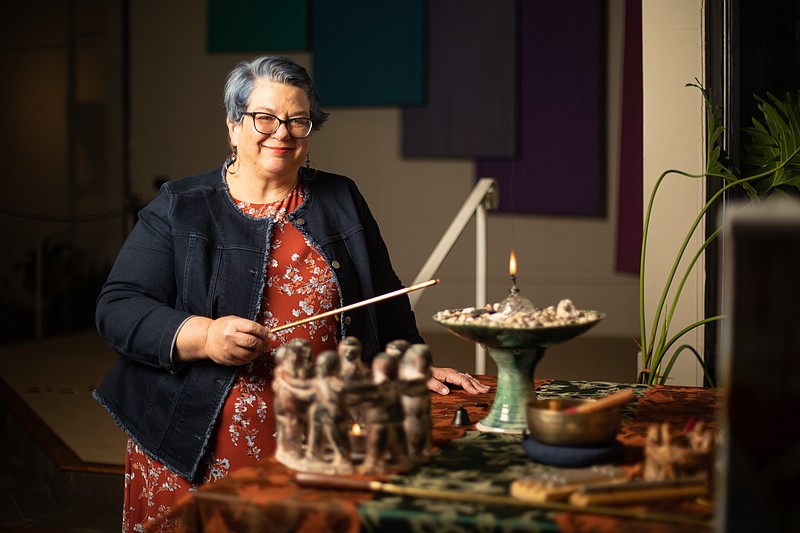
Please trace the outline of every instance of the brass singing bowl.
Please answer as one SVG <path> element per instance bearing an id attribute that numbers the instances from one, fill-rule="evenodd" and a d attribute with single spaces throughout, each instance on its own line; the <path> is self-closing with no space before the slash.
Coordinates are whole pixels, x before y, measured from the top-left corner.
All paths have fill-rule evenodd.
<path id="1" fill-rule="evenodd" d="M 621 412 L 618 407 L 589 413 L 564 413 L 565 409 L 585 403 L 595 401 L 588 399 L 541 399 L 529 401 L 526 407 L 526 417 L 530 434 L 538 441 L 545 444 L 557 446 L 595 446 L 608 444 L 615 439 L 620 429 L 621 417 Z"/>

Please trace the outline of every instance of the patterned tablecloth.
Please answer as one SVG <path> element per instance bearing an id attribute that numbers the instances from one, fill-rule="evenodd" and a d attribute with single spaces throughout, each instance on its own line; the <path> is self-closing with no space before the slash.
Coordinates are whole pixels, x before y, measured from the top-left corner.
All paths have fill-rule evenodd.
<path id="1" fill-rule="evenodd" d="M 181 532 L 310 531 L 314 532 L 399 531 L 429 532 L 448 531 L 615 531 L 698 531 L 698 526 L 582 513 L 545 510 L 534 507 L 492 505 L 406 497 L 383 493 L 307 489 L 295 484 L 292 470 L 271 459 L 255 467 L 236 471 L 227 478 L 201 488 L 175 509 L 182 518 Z M 555 467 L 542 465 L 528 458 L 522 446 L 522 436 L 478 432 L 473 427 L 489 410 L 479 403 L 493 401 L 493 392 L 474 397 L 454 390 L 449 396 L 432 395 L 432 411 L 435 454 L 430 463 L 404 474 L 387 478 L 392 484 L 493 495 L 507 495 L 511 482 Z M 723 393 L 718 389 L 535 379 L 538 397 L 600 397 L 622 388 L 633 388 L 637 399 L 623 408 L 623 422 L 618 438 L 625 447 L 624 458 L 617 463 L 635 475 L 641 467 L 646 434 L 649 424 L 666 422 L 681 427 L 691 419 L 708 423 L 711 428 L 716 428 L 718 407 Z M 709 519 L 712 513 L 710 506 L 689 500 L 635 506 L 628 509 Z M 468 410 L 473 426 L 464 428 L 450 425 L 455 411 L 460 404 Z M 495 386 L 495 378 L 482 375 L 483 382 Z"/>

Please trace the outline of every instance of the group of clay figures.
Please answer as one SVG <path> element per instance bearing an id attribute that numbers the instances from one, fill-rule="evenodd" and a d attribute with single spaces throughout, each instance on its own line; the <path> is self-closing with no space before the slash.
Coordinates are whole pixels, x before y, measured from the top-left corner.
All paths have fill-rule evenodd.
<path id="1" fill-rule="evenodd" d="M 695 476 L 704 476 L 709 480 L 713 467 L 714 433 L 705 426 L 703 422 L 699 422 L 689 429 L 682 431 L 673 430 L 668 423 L 656 424 L 651 424 L 648 429 L 645 445 L 645 458 L 643 476 L 645 480 L 659 481 L 676 479 Z"/>
<path id="2" fill-rule="evenodd" d="M 366 368 L 361 359 L 362 345 L 356 337 L 344 337 L 335 350 L 326 350 L 314 356 L 310 343 L 302 339 L 296 339 L 276 349 L 274 380 L 277 438 L 276 458 L 283 464 L 299 471 L 334 474 L 378 474 L 404 471 L 429 459 L 431 452 L 431 430 L 430 401 L 427 383 L 430 376 L 431 353 L 428 346 L 400 340 L 391 342 L 373 360 L 370 368 Z M 363 430 L 361 435 L 353 433 L 357 426 Z"/>

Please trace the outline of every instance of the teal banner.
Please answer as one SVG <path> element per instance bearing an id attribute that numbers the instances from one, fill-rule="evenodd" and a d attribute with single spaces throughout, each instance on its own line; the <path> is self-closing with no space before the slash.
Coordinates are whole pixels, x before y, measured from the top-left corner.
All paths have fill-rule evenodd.
<path id="1" fill-rule="evenodd" d="M 208 0 L 207 33 L 207 52 L 261 52 L 284 51 L 303 51 L 309 49 L 309 8 L 307 0 L 294 0 L 287 2 L 272 0 Z"/>
<path id="2" fill-rule="evenodd" d="M 314 78 L 323 106 L 367 106 L 416 105 L 422 103 L 424 96 L 424 24 L 425 0 L 314 0 L 313 5 L 313 22 Z"/>

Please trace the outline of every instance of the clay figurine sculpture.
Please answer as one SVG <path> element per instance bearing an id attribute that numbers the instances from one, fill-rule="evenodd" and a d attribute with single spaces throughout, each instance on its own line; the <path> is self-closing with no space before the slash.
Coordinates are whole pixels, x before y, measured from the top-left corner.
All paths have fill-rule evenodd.
<path id="1" fill-rule="evenodd" d="M 703 422 L 699 422 L 687 431 L 672 431 L 668 423 L 649 425 L 645 446 L 645 457 L 643 479 L 650 481 L 673 480 L 681 478 L 697 476 L 706 476 L 710 480 L 710 471 L 713 466 L 712 458 L 714 439 L 712 430 L 705 428 Z"/>
<path id="2" fill-rule="evenodd" d="M 416 464 L 425 463 L 430 459 L 432 446 L 430 407 L 430 393 L 427 386 L 427 382 L 430 378 L 430 351 L 428 346 L 423 344 L 414 344 L 407 349 L 401 357 L 398 374 L 401 386 L 401 399 L 404 415 L 403 425 L 407 444 L 407 452 L 410 460 Z"/>
<path id="3" fill-rule="evenodd" d="M 404 470 L 409 467 L 403 423 L 404 417 L 397 384 L 398 358 L 382 352 L 375 357 L 372 364 L 372 386 L 362 388 L 366 433 L 366 455 L 363 465 L 357 470 L 361 473 L 380 474 Z"/>
<path id="4" fill-rule="evenodd" d="M 368 372 L 360 361 L 361 343 L 355 337 L 345 337 L 337 346 L 336 351 L 330 350 L 318 354 L 315 361 L 310 344 L 301 340 L 294 340 L 276 349 L 274 381 L 277 440 L 276 460 L 298 471 L 331 474 L 382 474 L 402 472 L 431 458 L 431 438 L 430 393 L 427 388 L 431 356 L 429 346 L 422 344 L 410 345 L 404 341 L 391 342 L 387 351 L 376 355 Z M 356 424 L 363 429 L 363 436 L 356 436 L 350 431 Z M 353 441 L 359 444 L 358 453 L 353 453 Z"/>
<path id="5" fill-rule="evenodd" d="M 298 360 L 300 356 L 298 347 L 290 345 L 284 345 L 276 349 L 275 358 L 276 365 L 273 380 L 273 388 L 275 396 L 275 404 L 277 435 L 277 443 L 276 456 L 281 462 L 301 460 L 306 428 L 306 403 L 298 397 L 298 392 L 304 392 L 306 388 L 305 380 L 299 377 L 298 372 L 299 367 Z"/>
<path id="6" fill-rule="evenodd" d="M 332 463 L 333 470 L 346 469 L 351 464 L 350 451 L 348 412 L 342 392 L 344 383 L 339 374 L 340 362 L 338 354 L 333 351 L 323 351 L 316 359 L 316 376 L 311 381 L 313 394 L 309 410 L 309 429 L 306 453 L 306 459 L 326 463 Z"/>

